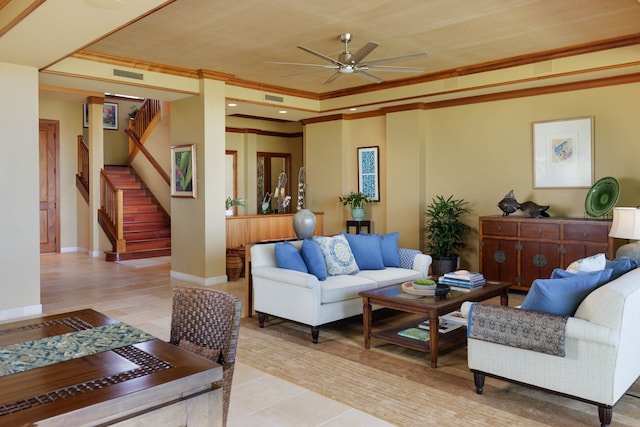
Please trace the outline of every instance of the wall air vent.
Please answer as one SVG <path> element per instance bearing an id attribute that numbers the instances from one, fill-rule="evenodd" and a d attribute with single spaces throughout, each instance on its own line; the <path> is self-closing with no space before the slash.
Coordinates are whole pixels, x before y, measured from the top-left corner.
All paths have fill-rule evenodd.
<path id="1" fill-rule="evenodd" d="M 143 75 L 142 73 L 138 73 L 122 70 L 117 69 L 113 69 L 113 75 L 123 77 L 140 80 L 143 80 Z"/>
<path id="2" fill-rule="evenodd" d="M 264 95 L 265 100 L 270 101 L 280 102 L 284 102 L 284 98 L 281 96 L 266 94 Z"/>

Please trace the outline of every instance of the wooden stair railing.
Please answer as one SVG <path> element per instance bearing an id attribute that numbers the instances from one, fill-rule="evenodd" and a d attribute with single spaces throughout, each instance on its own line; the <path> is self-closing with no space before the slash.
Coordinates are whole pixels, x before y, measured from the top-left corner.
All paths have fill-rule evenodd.
<path id="1" fill-rule="evenodd" d="M 142 143 L 148 138 L 148 133 L 154 128 L 155 123 L 159 121 L 162 108 L 162 100 L 146 99 L 141 105 L 135 117 L 129 121 L 129 130 L 137 136 L 137 140 Z M 128 164 L 131 164 L 138 152 L 139 147 L 135 143 L 132 147 L 130 144 Z"/>
<path id="2" fill-rule="evenodd" d="M 105 230 L 107 235 L 117 252 L 126 252 L 126 242 L 124 239 L 124 230 L 123 221 L 124 217 L 123 200 L 123 191 L 117 190 L 103 170 L 101 170 L 100 177 L 100 207 L 98 213 L 98 220 Z"/>
<path id="3" fill-rule="evenodd" d="M 154 168 L 160 175 L 165 182 L 170 186 L 170 177 L 163 169 L 160 165 L 144 146 L 139 139 L 132 129 L 126 129 L 125 132 L 129 136 L 130 140 L 140 152 L 144 155 Z M 130 154 L 129 165 L 132 159 Z"/>
<path id="4" fill-rule="evenodd" d="M 77 140 L 77 145 L 78 161 L 76 179 L 76 186 L 87 203 L 89 202 L 89 149 L 82 135 L 78 135 Z"/>

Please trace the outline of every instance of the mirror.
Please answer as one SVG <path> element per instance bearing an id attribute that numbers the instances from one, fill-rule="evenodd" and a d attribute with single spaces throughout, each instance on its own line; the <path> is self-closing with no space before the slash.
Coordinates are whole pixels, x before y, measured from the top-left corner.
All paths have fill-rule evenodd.
<path id="1" fill-rule="evenodd" d="M 284 186 L 284 194 L 293 196 L 291 193 L 291 164 L 291 155 L 287 153 L 279 153 L 257 152 L 257 198 L 256 202 L 260 209 L 258 209 L 258 213 L 278 213 L 278 202 L 273 195 L 278 186 L 280 176 L 281 172 L 286 172 L 287 180 Z M 285 212 L 291 212 L 291 203 L 285 210 Z M 268 200 L 268 205 L 262 206 Z"/>

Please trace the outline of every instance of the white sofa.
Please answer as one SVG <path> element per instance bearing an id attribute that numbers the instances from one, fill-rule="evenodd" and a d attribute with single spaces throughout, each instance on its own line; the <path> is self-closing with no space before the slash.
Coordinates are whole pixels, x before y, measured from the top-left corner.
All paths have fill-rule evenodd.
<path id="1" fill-rule="evenodd" d="M 474 373 L 476 392 L 482 395 L 485 375 L 542 389 L 589 403 L 597 405 L 601 426 L 607 426 L 611 423 L 613 407 L 640 375 L 640 268 L 636 268 L 603 285 L 590 293 L 579 305 L 575 314 L 567 319 L 564 331 L 564 357 L 514 347 L 469 337 L 468 342 L 468 366 Z M 468 316 L 472 304 L 464 303 L 462 313 Z M 470 316 L 472 321 L 476 315 L 473 309 Z M 532 315 L 537 312 L 528 311 Z"/>
<path id="2" fill-rule="evenodd" d="M 363 310 L 362 299 L 358 294 L 362 291 L 426 277 L 431 263 L 431 256 L 423 254 L 416 254 L 413 260 L 411 269 L 406 268 L 390 267 L 379 270 L 360 270 L 357 274 L 329 276 L 326 280 L 321 281 L 312 274 L 277 267 L 275 252 L 276 243 L 258 244 L 251 247 L 251 270 L 253 285 L 254 307 L 257 313 L 260 327 L 264 327 L 266 314 L 310 325 L 313 342 L 318 343 L 319 325 L 361 314 Z M 302 245 L 302 240 L 290 242 L 299 249 Z"/>

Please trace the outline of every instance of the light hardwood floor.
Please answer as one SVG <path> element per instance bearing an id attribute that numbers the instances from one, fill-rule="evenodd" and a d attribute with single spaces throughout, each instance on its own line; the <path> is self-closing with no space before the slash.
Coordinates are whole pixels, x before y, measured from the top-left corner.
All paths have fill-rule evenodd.
<path id="1" fill-rule="evenodd" d="M 52 314 L 85 308 L 92 308 L 107 315 L 137 327 L 164 340 L 168 340 L 171 311 L 172 288 L 179 286 L 198 286 L 191 283 L 171 278 L 169 258 L 163 258 L 121 263 L 106 263 L 103 257 L 95 258 L 79 253 L 41 255 L 41 300 L 44 314 Z M 234 377 L 228 422 L 228 427 L 263 426 L 279 426 L 376 427 L 392 426 L 386 422 L 244 364 L 238 358 Z M 231 293 L 245 301 L 244 280 L 214 286 L 214 288 Z"/>

